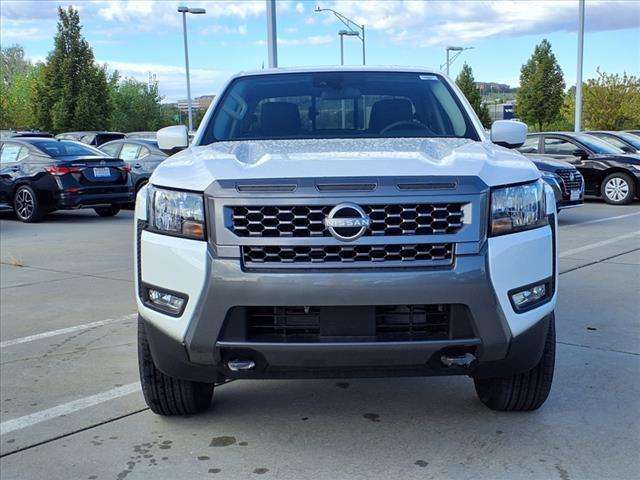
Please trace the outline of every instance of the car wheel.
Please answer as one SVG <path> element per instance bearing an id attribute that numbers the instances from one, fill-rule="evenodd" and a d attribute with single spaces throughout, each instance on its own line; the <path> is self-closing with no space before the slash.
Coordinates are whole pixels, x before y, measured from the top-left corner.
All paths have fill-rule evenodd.
<path id="1" fill-rule="evenodd" d="M 511 376 L 485 379 L 474 379 L 476 392 L 481 402 L 491 409 L 501 411 L 529 411 L 537 409 L 544 403 L 548 396 L 552 383 L 555 364 L 555 318 L 552 312 L 542 356 L 538 364 L 527 372 Z"/>
<path id="2" fill-rule="evenodd" d="M 97 214 L 102 217 L 110 217 L 114 216 L 118 214 L 120 210 L 120 206 L 112 205 L 108 207 L 99 207 L 94 209 Z"/>
<path id="3" fill-rule="evenodd" d="M 153 361 L 146 334 L 143 320 L 138 316 L 138 348 L 139 370 L 143 394 L 147 404 L 154 413 L 165 416 L 174 415 L 188 415 L 202 412 L 210 406 L 212 398 L 214 385 L 178 379 L 166 375 L 157 369 Z"/>
<path id="4" fill-rule="evenodd" d="M 32 223 L 40 221 L 44 215 L 44 213 L 39 203 L 36 195 L 32 188 L 26 185 L 21 185 L 16 191 L 14 195 L 14 210 L 17 217 L 23 222 L 28 223 Z"/>
<path id="5" fill-rule="evenodd" d="M 635 184 L 629 175 L 617 172 L 606 177 L 602 186 L 602 195 L 607 203 L 617 205 L 625 205 L 630 203 L 635 196 Z"/>

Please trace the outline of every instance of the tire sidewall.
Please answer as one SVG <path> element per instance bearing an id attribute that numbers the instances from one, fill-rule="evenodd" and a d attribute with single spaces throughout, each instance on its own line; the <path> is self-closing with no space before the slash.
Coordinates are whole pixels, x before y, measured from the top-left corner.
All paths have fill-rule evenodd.
<path id="1" fill-rule="evenodd" d="M 607 203 L 614 205 L 624 205 L 628 204 L 632 201 L 636 194 L 635 189 L 635 185 L 631 177 L 624 173 L 620 172 L 616 172 L 607 176 L 603 182 L 601 187 L 602 191 L 602 196 Z M 612 199 L 607 196 L 606 191 L 606 186 L 613 178 L 617 178 L 622 180 L 626 183 L 628 187 L 628 191 L 626 196 L 619 200 Z"/>
<path id="2" fill-rule="evenodd" d="M 35 192 L 30 186 L 26 185 L 20 185 L 15 191 L 13 201 L 14 212 L 17 218 L 21 221 L 27 223 L 36 222 L 40 220 L 41 216 L 40 211 L 40 207 L 37 196 Z M 33 209 L 31 213 L 28 217 L 24 217 L 19 214 L 17 206 L 16 204 L 18 195 L 23 191 L 28 191 L 33 200 Z"/>
<path id="3" fill-rule="evenodd" d="M 121 208 L 119 205 L 112 205 L 108 207 L 100 207 L 94 208 L 94 210 L 99 216 L 104 217 L 111 217 L 115 216 L 120 212 Z"/>

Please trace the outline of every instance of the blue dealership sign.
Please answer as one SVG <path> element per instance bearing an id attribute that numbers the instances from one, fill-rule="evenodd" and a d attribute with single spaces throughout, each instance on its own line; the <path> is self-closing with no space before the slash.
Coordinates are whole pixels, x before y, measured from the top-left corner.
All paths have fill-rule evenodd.
<path id="1" fill-rule="evenodd" d="M 513 119 L 514 117 L 514 113 L 513 104 L 504 104 L 503 107 L 503 119 L 507 120 L 509 119 Z"/>

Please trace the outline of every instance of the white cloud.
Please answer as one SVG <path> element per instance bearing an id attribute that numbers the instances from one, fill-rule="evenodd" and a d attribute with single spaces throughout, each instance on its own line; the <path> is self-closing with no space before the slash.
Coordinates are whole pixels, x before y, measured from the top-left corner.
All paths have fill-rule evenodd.
<path id="1" fill-rule="evenodd" d="M 295 7 L 296 11 L 301 14 L 304 13 L 305 9 L 304 5 L 302 2 L 298 2 Z"/>
<path id="2" fill-rule="evenodd" d="M 226 25 L 218 24 L 214 24 L 203 28 L 200 31 L 201 34 L 208 35 L 247 35 L 248 29 L 246 24 L 239 25 L 236 27 L 230 27 Z"/>
<path id="3" fill-rule="evenodd" d="M 430 46 L 460 43 L 470 43 L 484 39 L 499 37 L 513 37 L 531 34 L 544 34 L 560 31 L 575 31 L 577 27 L 578 1 L 573 0 L 537 1 L 458 1 L 454 2 L 434 1 L 425 2 L 412 0 L 390 1 L 369 0 L 365 2 L 337 1 L 321 6 L 336 9 L 359 24 L 365 24 L 368 29 L 383 31 L 395 42 L 423 46 Z M 623 1 L 591 0 L 586 4 L 585 31 L 603 31 L 640 27 L 640 1 Z M 328 12 L 326 21 L 337 22 Z"/>
<path id="4" fill-rule="evenodd" d="M 55 25 L 49 25 L 37 26 L 28 21 L 1 18 L 2 26 L 0 32 L 0 42 L 4 47 L 8 43 L 18 43 L 22 44 L 24 41 L 43 40 L 52 38 L 55 33 Z"/>
<path id="5" fill-rule="evenodd" d="M 332 35 L 315 35 L 311 36 L 297 39 L 278 38 L 278 43 L 281 45 L 299 46 L 300 45 L 322 45 L 334 42 L 336 38 Z"/>
<path id="6" fill-rule="evenodd" d="M 132 63 L 109 60 L 96 60 L 100 64 L 107 64 L 109 71 L 118 70 L 121 76 L 134 78 L 139 81 L 146 82 L 149 78 L 149 74 L 154 74 L 158 80 L 160 93 L 165 97 L 165 101 L 175 101 L 186 98 L 186 87 L 185 70 L 183 66 L 155 64 Z M 192 97 L 208 94 L 217 94 L 231 73 L 227 71 L 210 69 L 190 68 L 190 75 Z"/>

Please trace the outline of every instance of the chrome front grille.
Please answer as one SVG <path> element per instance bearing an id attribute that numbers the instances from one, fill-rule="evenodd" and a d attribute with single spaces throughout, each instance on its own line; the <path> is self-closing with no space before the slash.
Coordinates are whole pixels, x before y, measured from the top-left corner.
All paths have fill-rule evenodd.
<path id="1" fill-rule="evenodd" d="M 583 177 L 577 170 L 573 169 L 561 169 L 554 172 L 561 177 L 563 182 L 564 188 L 564 193 L 569 194 L 571 190 L 581 190 L 583 182 Z M 574 179 L 571 181 L 571 174 L 573 174 Z"/>
<path id="2" fill-rule="evenodd" d="M 399 244 L 377 245 L 343 245 L 321 246 L 242 246 L 243 261 L 246 266 L 267 266 L 271 264 L 286 264 L 290 266 L 308 266 L 312 264 L 360 264 L 383 262 L 387 265 L 391 262 L 400 265 L 423 263 L 435 266 L 450 265 L 453 261 L 453 255 L 454 247 L 452 243 L 444 244 Z"/>
<path id="3" fill-rule="evenodd" d="M 230 206 L 231 222 L 228 228 L 238 237 L 290 237 L 294 238 L 331 237 L 329 230 L 325 226 L 324 221 L 334 205 L 286 205 L 282 206 Z M 372 221 L 364 236 L 390 236 L 456 234 L 463 227 L 463 203 L 423 203 L 425 204 L 361 205 L 363 209 Z"/>

